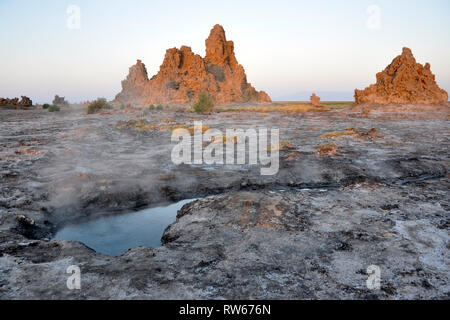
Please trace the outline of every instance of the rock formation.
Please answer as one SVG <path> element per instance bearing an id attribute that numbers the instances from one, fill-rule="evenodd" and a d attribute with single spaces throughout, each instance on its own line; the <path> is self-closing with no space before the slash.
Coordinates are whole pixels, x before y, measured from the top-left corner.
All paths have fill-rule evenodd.
<path id="1" fill-rule="evenodd" d="M 52 103 L 54 105 L 61 107 L 68 106 L 69 104 L 65 99 L 65 97 L 60 97 L 57 95 L 55 95 L 55 97 Z"/>
<path id="2" fill-rule="evenodd" d="M 314 92 L 310 98 L 310 101 L 313 106 L 321 106 L 320 101 L 320 97 L 318 97 Z"/>
<path id="3" fill-rule="evenodd" d="M 25 96 L 21 96 L 20 102 L 18 98 L 8 99 L 10 98 L 0 98 L 0 107 L 11 108 L 18 108 L 16 109 L 23 108 L 27 108 L 32 107 L 32 100 L 29 98 Z"/>
<path id="4" fill-rule="evenodd" d="M 165 58 L 158 73 L 149 80 L 145 65 L 139 60 L 130 68 L 128 76 L 122 83 L 122 90 L 115 98 L 115 103 L 125 105 L 129 103 L 146 106 L 153 104 L 187 105 L 193 103 L 201 92 L 206 92 L 214 98 L 216 104 L 239 103 L 251 101 L 256 102 L 271 102 L 270 97 L 263 91 L 258 92 L 247 80 L 244 68 L 237 62 L 234 52 L 234 45 L 232 41 L 227 41 L 223 27 L 217 24 L 212 30 L 206 42 L 206 54 L 205 58 L 193 53 L 190 47 L 183 46 L 179 49 L 173 48 L 166 51 Z"/>
<path id="5" fill-rule="evenodd" d="M 376 83 L 363 90 L 355 90 L 355 99 L 356 103 L 370 103 L 387 104 L 391 103 L 400 104 L 436 104 L 449 101 L 447 92 L 439 88 L 435 80 L 435 76 L 431 72 L 429 62 L 424 66 L 416 62 L 411 50 L 408 48 L 403 48 L 402 54 L 396 57 L 386 69 L 376 75 L 377 81 Z"/>

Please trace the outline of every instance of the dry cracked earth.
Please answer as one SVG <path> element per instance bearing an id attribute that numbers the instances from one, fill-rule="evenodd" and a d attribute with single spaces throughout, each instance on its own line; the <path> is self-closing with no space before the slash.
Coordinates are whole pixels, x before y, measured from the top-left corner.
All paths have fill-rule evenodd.
<path id="1" fill-rule="evenodd" d="M 339 110 L 298 114 L 243 112 L 223 112 L 208 116 L 173 111 L 149 112 L 141 115 L 116 110 L 87 116 L 84 108 L 72 106 L 55 113 L 38 110 L 0 110 L 0 299 L 444 299 L 450 299 L 449 220 L 449 141 L 449 105 L 435 110 L 399 112 L 394 108 L 374 108 L 370 114 L 351 108 Z M 261 176 L 259 166 L 235 165 L 222 166 L 192 165 L 174 165 L 169 158 L 173 147 L 167 127 L 177 124 L 191 124 L 196 119 L 213 128 L 280 128 L 280 138 L 291 143 L 291 147 L 280 151 L 280 170 L 276 176 Z M 50 240 L 59 228 L 72 222 L 193 198 L 200 199 L 184 206 L 178 213 L 177 220 L 166 229 L 162 238 L 163 246 L 156 248 L 137 247 L 118 257 L 103 255 L 78 242 Z M 78 265 L 81 270 L 81 290 L 69 290 L 66 285 L 69 265 Z M 381 288 L 369 290 L 366 284 L 367 267 L 377 265 L 381 272 Z M 147 129 L 121 125 L 127 120 L 146 119 Z M 351 133 L 347 135 L 322 135 L 334 131 Z M 317 152 L 326 146 L 330 152 Z"/>

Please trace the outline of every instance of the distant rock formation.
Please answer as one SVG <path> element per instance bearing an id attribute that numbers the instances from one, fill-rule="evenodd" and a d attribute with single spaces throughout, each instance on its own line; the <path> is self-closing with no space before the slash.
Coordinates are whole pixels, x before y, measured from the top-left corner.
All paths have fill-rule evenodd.
<path id="1" fill-rule="evenodd" d="M 314 92 L 310 98 L 310 101 L 313 106 L 321 106 L 320 101 L 320 97 L 318 97 Z"/>
<path id="2" fill-rule="evenodd" d="M 54 105 L 62 107 L 67 106 L 69 105 L 68 101 L 65 100 L 65 97 L 60 97 L 57 95 L 55 95 L 55 97 L 52 103 Z"/>
<path id="3" fill-rule="evenodd" d="M 362 90 L 355 89 L 355 99 L 356 103 L 370 103 L 387 104 L 391 103 L 400 104 L 436 104 L 449 101 L 447 92 L 439 88 L 435 81 L 435 77 L 431 72 L 429 62 L 424 66 L 416 62 L 411 50 L 405 47 L 401 55 L 396 57 L 386 69 L 376 75 L 377 82 Z"/>
<path id="4" fill-rule="evenodd" d="M 237 61 L 234 52 L 234 45 L 232 41 L 227 41 L 223 27 L 219 25 L 215 25 L 206 41 L 206 54 L 205 58 L 193 53 L 190 47 L 183 46 L 179 49 L 173 48 L 166 51 L 165 58 L 159 72 L 149 80 L 146 68 L 140 59 L 136 64 L 130 68 L 128 76 L 122 83 L 122 90 L 116 97 L 114 102 L 124 105 L 131 103 L 135 105 L 147 105 L 154 104 L 185 105 L 194 103 L 200 93 L 205 92 L 211 95 L 215 100 L 215 104 L 239 103 L 246 102 L 271 102 L 270 97 L 263 91 L 258 91 L 248 82 L 244 69 Z"/>
<path id="5" fill-rule="evenodd" d="M 0 98 L 0 107 L 9 108 L 16 108 L 14 109 L 27 108 L 32 107 L 33 104 L 31 99 L 25 96 L 21 96 L 20 102 L 18 98 L 7 99 L 9 98 Z"/>

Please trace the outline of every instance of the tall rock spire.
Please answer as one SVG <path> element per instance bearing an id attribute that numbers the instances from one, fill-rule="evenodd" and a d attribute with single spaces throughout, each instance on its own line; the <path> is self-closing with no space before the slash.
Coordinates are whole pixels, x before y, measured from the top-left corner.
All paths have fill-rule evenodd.
<path id="1" fill-rule="evenodd" d="M 234 45 L 233 41 L 227 41 L 226 37 L 225 32 L 222 26 L 218 24 L 214 26 L 205 42 L 206 46 L 206 54 L 205 59 L 212 64 L 215 64 L 220 66 L 227 65 L 236 65 L 237 63 L 234 53 Z"/>
<path id="2" fill-rule="evenodd" d="M 224 29 L 219 25 L 215 25 L 206 41 L 206 54 L 205 58 L 192 52 L 191 47 L 183 46 L 179 49 L 175 48 L 168 49 L 163 62 L 158 73 L 149 80 L 145 66 L 140 60 L 131 68 L 127 77 L 122 83 L 122 90 L 116 97 L 115 102 L 125 104 L 130 103 L 138 105 L 160 104 L 183 105 L 191 104 L 196 101 L 200 93 L 206 92 L 213 96 L 217 104 L 252 102 L 271 102 L 270 97 L 263 91 L 257 92 L 248 81 L 243 67 L 239 65 L 234 54 L 234 45 L 232 41 L 227 41 Z"/>

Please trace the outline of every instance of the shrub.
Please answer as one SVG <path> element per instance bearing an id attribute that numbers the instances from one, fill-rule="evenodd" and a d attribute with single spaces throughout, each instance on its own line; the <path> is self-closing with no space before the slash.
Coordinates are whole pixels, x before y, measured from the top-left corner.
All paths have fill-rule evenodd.
<path id="1" fill-rule="evenodd" d="M 47 109 L 51 106 L 50 105 L 46 103 L 46 105 L 45 103 L 42 107 L 43 109 Z"/>
<path id="2" fill-rule="evenodd" d="M 163 106 L 161 105 L 159 105 L 155 108 L 159 111 L 163 110 Z"/>
<path id="3" fill-rule="evenodd" d="M 88 107 L 87 113 L 89 114 L 93 114 L 102 110 L 109 109 L 111 109 L 111 107 L 107 102 L 105 98 L 98 98 L 98 99 L 91 103 Z"/>
<path id="4" fill-rule="evenodd" d="M 194 111 L 197 113 L 205 113 L 213 111 L 214 104 L 212 98 L 207 94 L 203 92 L 203 93 L 200 94 L 197 101 L 194 105 Z"/>
<path id="5" fill-rule="evenodd" d="M 350 136 L 358 134 L 359 132 L 353 128 L 349 127 L 344 130 L 346 131 L 335 131 L 326 133 L 321 135 L 320 138 L 328 138 L 330 139 L 339 138 L 343 136 Z"/>
<path id="6" fill-rule="evenodd" d="M 60 107 L 55 105 L 52 105 L 48 107 L 48 111 L 51 112 L 56 112 L 60 111 Z"/>
<path id="7" fill-rule="evenodd" d="M 152 103 L 149 107 L 150 112 L 151 111 L 155 110 L 155 107 Z"/>

